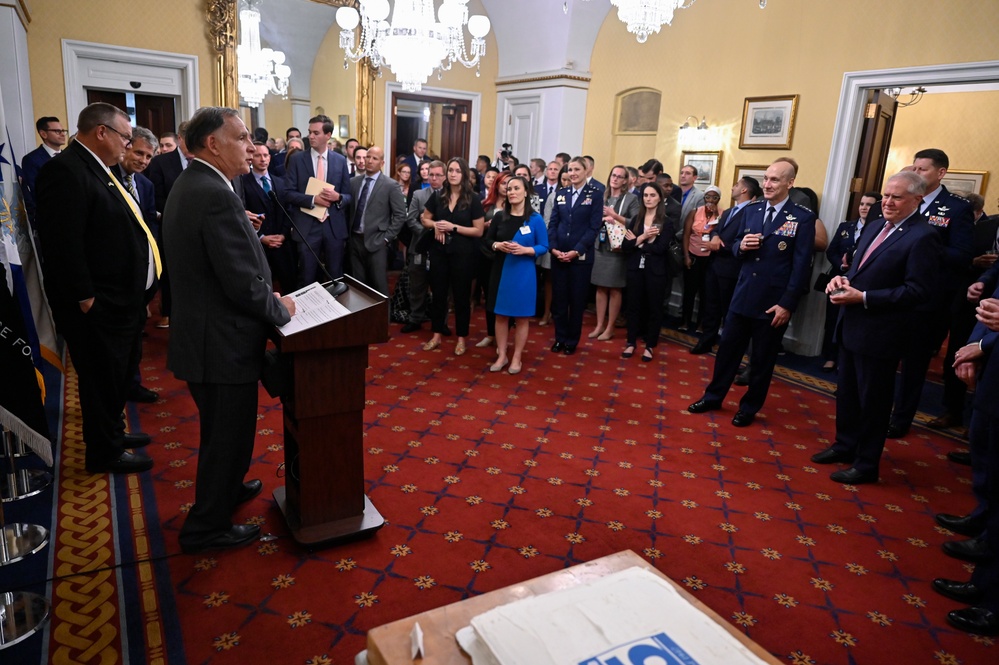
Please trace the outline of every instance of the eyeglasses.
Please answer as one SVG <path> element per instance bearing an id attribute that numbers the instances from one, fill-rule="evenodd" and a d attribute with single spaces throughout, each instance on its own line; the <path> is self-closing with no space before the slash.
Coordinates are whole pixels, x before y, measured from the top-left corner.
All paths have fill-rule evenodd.
<path id="1" fill-rule="evenodd" d="M 120 137 L 125 140 L 126 143 L 125 148 L 130 147 L 132 143 L 131 135 L 127 135 L 120 132 L 114 128 L 106 124 L 99 125 L 102 126 L 118 135 Z"/>
<path id="2" fill-rule="evenodd" d="M 69 130 L 65 129 L 57 129 L 49 128 L 47 129 L 41 131 L 43 131 L 56 133 L 63 134 L 67 134 Z"/>

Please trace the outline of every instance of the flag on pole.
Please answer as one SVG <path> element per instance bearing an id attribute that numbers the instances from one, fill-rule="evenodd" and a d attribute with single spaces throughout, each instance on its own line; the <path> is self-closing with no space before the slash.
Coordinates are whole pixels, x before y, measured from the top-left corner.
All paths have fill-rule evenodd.
<path id="1" fill-rule="evenodd" d="M 14 433 L 49 465 L 53 463 L 52 448 L 44 415 L 44 383 L 40 377 L 44 361 L 64 372 L 52 316 L 43 290 L 41 270 L 27 221 L 15 168 L 17 162 L 6 126 L 3 104 L 0 97 L 0 228 L 0 260 L 3 282 L 0 286 L 0 363 L 4 370 L 0 394 L 0 423 Z"/>

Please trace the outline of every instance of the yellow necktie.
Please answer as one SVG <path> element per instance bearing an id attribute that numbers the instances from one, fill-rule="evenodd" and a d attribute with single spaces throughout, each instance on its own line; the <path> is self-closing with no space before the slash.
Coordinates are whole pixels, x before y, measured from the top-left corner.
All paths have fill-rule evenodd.
<path id="1" fill-rule="evenodd" d="M 150 230 L 144 221 L 142 214 L 137 207 L 133 198 L 127 193 L 118 180 L 113 174 L 109 174 L 111 181 L 118 190 L 132 211 L 137 221 L 144 232 L 151 248 L 154 261 L 157 279 L 161 276 L 162 269 L 160 256 L 157 245 Z"/>

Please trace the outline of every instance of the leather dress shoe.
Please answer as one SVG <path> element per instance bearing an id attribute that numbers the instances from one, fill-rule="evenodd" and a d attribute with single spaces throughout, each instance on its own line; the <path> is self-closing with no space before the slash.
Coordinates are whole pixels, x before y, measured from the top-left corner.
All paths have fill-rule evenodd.
<path id="1" fill-rule="evenodd" d="M 695 414 L 703 413 L 721 408 L 721 404 L 722 403 L 708 400 L 702 399 L 690 404 L 687 408 L 688 412 Z"/>
<path id="2" fill-rule="evenodd" d="M 700 340 L 689 352 L 690 354 L 697 355 L 709 353 L 718 341 L 718 335 L 713 335 Z"/>
<path id="3" fill-rule="evenodd" d="M 219 550 L 235 548 L 251 543 L 258 538 L 260 531 L 259 525 L 234 525 L 231 529 L 216 535 L 196 545 L 181 544 L 181 551 L 186 554 L 194 554 L 211 550 Z"/>
<path id="4" fill-rule="evenodd" d="M 972 462 L 970 452 L 965 450 L 965 451 L 949 451 L 946 456 L 949 461 L 966 466 L 971 466 Z"/>
<path id="5" fill-rule="evenodd" d="M 810 458 L 812 462 L 819 464 L 847 463 L 852 464 L 854 460 L 854 456 L 846 452 L 838 451 L 831 447 L 827 449 L 815 454 Z"/>
<path id="6" fill-rule="evenodd" d="M 942 548 L 945 554 L 961 560 L 972 562 L 980 562 L 989 558 L 989 552 L 985 540 L 978 538 L 972 538 L 967 540 L 955 541 L 948 541 L 943 543 Z"/>
<path id="7" fill-rule="evenodd" d="M 134 433 L 124 433 L 124 448 L 140 448 L 148 445 L 151 441 L 150 435 L 142 432 L 138 432 Z"/>
<path id="8" fill-rule="evenodd" d="M 750 376 L 748 368 L 745 370 L 737 374 L 734 380 L 734 385 L 739 386 L 748 386 L 749 382 L 749 376 Z"/>
<path id="9" fill-rule="evenodd" d="M 875 483 L 879 480 L 877 473 L 865 473 L 860 471 L 855 468 L 851 467 L 852 468 L 836 471 L 830 474 L 830 479 L 836 482 L 853 485 Z"/>
<path id="10" fill-rule="evenodd" d="M 992 636 L 999 634 L 999 614 L 983 607 L 970 607 L 949 612 L 946 619 L 953 627 L 969 633 Z"/>
<path id="11" fill-rule="evenodd" d="M 566 355 L 573 355 L 576 351 L 576 346 L 572 345 L 564 345 L 562 352 Z"/>
<path id="12" fill-rule="evenodd" d="M 410 322 L 401 327 L 401 333 L 406 334 L 421 330 L 422 328 L 422 323 Z"/>
<path id="13" fill-rule="evenodd" d="M 894 439 L 902 438 L 907 435 L 910 429 L 910 425 L 905 425 L 894 423 L 889 425 L 886 435 L 887 438 Z"/>
<path id="14" fill-rule="evenodd" d="M 157 402 L 159 397 L 157 393 L 139 384 L 135 384 L 128 390 L 127 401 L 142 403 L 153 403 Z"/>
<path id="15" fill-rule="evenodd" d="M 243 483 L 242 484 L 242 489 L 237 503 L 241 504 L 251 500 L 260 494 L 263 488 L 262 480 L 254 479 Z"/>
<path id="16" fill-rule="evenodd" d="M 105 464 L 99 468 L 87 467 L 88 473 L 135 473 L 147 471 L 153 467 L 153 460 L 148 457 L 124 451 L 118 458 Z"/>
<path id="17" fill-rule="evenodd" d="M 960 417 L 956 417 L 949 413 L 945 413 L 940 416 L 932 419 L 926 423 L 927 427 L 935 430 L 946 429 L 954 427 L 958 427 L 962 425 L 962 420 Z"/>
<path id="18" fill-rule="evenodd" d="M 980 600 L 983 595 L 982 591 L 970 582 L 961 582 L 944 578 L 935 578 L 932 583 L 933 590 L 946 597 L 970 605 Z"/>
<path id="19" fill-rule="evenodd" d="M 551 351 L 554 353 L 560 353 L 564 351 L 566 347 L 562 342 L 555 342 L 551 347 Z"/>
<path id="20" fill-rule="evenodd" d="M 982 517 L 962 516 L 947 514 L 936 514 L 934 517 L 935 521 L 941 526 L 956 533 L 974 538 L 981 535 L 985 526 L 985 521 Z"/>
<path id="21" fill-rule="evenodd" d="M 755 419 L 755 414 L 739 410 L 732 419 L 732 424 L 737 427 L 746 427 L 752 424 Z"/>

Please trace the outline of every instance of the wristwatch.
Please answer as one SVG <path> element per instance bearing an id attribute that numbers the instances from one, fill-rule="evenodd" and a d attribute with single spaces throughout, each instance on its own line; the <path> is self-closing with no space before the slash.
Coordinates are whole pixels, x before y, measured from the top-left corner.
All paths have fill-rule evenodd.
<path id="1" fill-rule="evenodd" d="M 458 229 L 457 225 L 453 225 L 452 232 L 456 234 L 457 234 L 457 229 Z"/>

